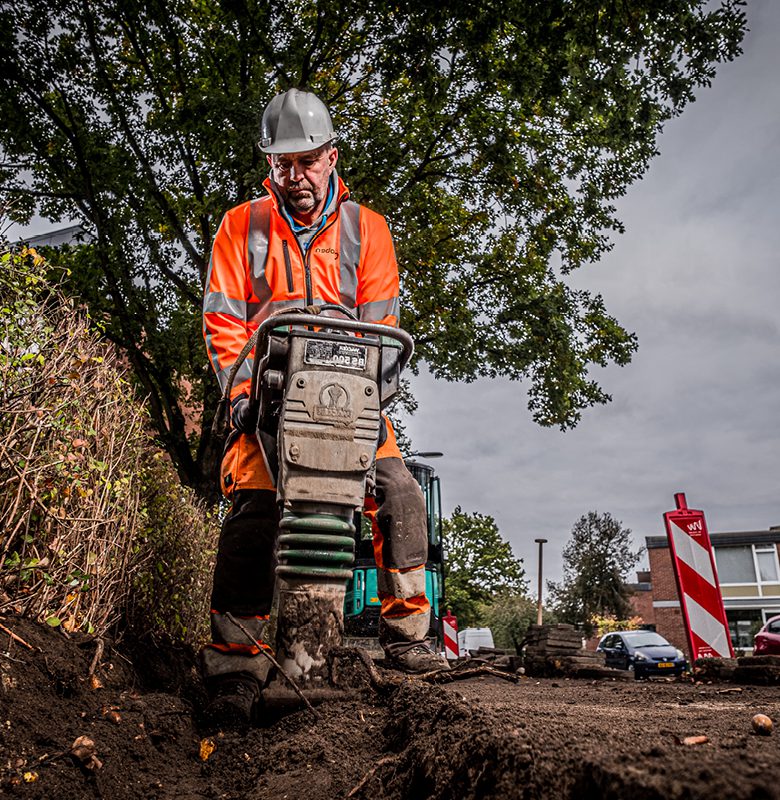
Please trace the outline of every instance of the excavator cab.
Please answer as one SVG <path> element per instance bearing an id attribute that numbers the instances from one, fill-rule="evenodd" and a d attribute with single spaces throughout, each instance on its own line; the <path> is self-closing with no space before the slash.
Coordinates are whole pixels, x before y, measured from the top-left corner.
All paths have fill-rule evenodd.
<path id="1" fill-rule="evenodd" d="M 368 518 L 361 515 L 356 525 L 356 537 L 355 564 L 352 578 L 347 585 L 344 610 L 345 630 L 350 644 L 376 651 L 379 647 L 377 643 L 380 603 L 377 588 L 377 569 L 374 557 L 371 526 Z M 426 594 L 431 606 L 431 624 L 429 630 L 429 638 L 441 642 L 440 616 L 444 611 L 444 584 L 443 575 L 444 553 L 441 531 L 442 523 L 440 481 L 430 465 L 411 457 L 405 459 L 405 465 L 421 487 L 426 505 L 428 525 L 428 554 L 425 566 L 426 576 Z"/>

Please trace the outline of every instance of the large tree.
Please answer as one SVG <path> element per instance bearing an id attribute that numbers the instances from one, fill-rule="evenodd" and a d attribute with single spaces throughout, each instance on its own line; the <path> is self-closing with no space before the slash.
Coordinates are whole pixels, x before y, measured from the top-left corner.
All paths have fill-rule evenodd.
<path id="1" fill-rule="evenodd" d="M 402 270 L 403 325 L 416 337 L 418 352 L 437 376 L 455 380 L 498 375 L 529 380 L 530 411 L 540 424 L 575 425 L 585 407 L 610 399 L 589 374 L 590 365 L 626 364 L 636 346 L 635 337 L 608 313 L 599 294 L 567 286 L 568 273 L 603 256 L 620 227 L 613 201 L 647 170 L 660 131 L 714 76 L 716 64 L 737 56 L 746 21 L 739 0 L 579 0 L 455 2 L 365 0 L 359 3 L 155 0 L 0 0 L 1 180 L 20 221 L 35 211 L 50 219 L 78 219 L 92 239 L 67 255 L 72 290 L 84 297 L 112 340 L 123 348 L 150 400 L 151 414 L 184 479 L 206 493 L 217 455 L 207 431 L 217 392 L 200 339 L 199 304 L 212 238 L 225 209 L 258 193 L 266 168 L 255 146 L 262 107 L 276 91 L 294 86 L 313 88 L 331 107 L 341 133 L 342 172 L 356 197 L 389 217 Z M 206 406 L 202 426 L 188 430 L 186 408 Z"/>
<path id="2" fill-rule="evenodd" d="M 642 550 L 632 550 L 631 530 L 625 527 L 610 514 L 592 511 L 578 519 L 573 527 L 570 539 L 563 551 L 563 581 L 557 584 L 549 581 L 550 603 L 561 621 L 584 625 L 587 633 L 592 633 L 592 617 L 612 615 L 620 619 L 631 617 L 630 594 L 626 581 L 631 570 L 639 560 Z"/>
<path id="3" fill-rule="evenodd" d="M 515 557 L 510 544 L 503 539 L 493 517 L 476 512 L 466 513 L 459 505 L 443 523 L 442 538 L 446 550 L 445 569 L 445 603 L 458 618 L 459 628 L 478 625 L 481 615 L 481 606 L 492 603 L 498 595 L 524 595 L 526 588 L 525 572 L 521 560 Z"/>

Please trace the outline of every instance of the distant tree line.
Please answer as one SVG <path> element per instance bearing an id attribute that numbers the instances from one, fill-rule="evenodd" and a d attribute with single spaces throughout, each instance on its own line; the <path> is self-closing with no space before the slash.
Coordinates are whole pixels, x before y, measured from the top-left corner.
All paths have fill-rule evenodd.
<path id="1" fill-rule="evenodd" d="M 458 618 L 458 627 L 491 627 L 497 647 L 520 648 L 529 626 L 537 621 L 537 601 L 528 595 L 528 585 L 522 560 L 515 557 L 509 544 L 502 537 L 492 516 L 475 513 L 466 513 L 458 506 L 444 523 L 443 533 L 447 556 L 445 567 L 446 604 Z M 574 624 L 588 636 L 611 620 L 626 621 L 629 627 L 636 626 L 627 583 L 631 569 L 638 563 L 642 551 L 632 549 L 631 532 L 610 514 L 591 511 L 576 522 L 563 552 L 564 575 L 561 583 L 548 582 L 548 600 L 543 617 L 543 623 L 558 621 Z"/>

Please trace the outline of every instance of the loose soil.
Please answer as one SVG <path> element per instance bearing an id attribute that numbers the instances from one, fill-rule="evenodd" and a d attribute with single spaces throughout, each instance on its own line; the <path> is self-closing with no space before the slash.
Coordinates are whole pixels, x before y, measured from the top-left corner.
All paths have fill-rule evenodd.
<path id="1" fill-rule="evenodd" d="M 411 679 L 380 694 L 369 688 L 318 705 L 316 722 L 308 710 L 267 710 L 264 723 L 246 735 L 222 734 L 205 743 L 196 712 L 203 700 L 189 654 L 137 646 L 131 659 L 107 647 L 96 673 L 103 687 L 97 689 L 88 677 L 96 642 L 64 638 L 59 632 L 10 616 L 0 621 L 36 649 L 29 650 L 0 630 L 0 796 L 62 800 L 181 798 L 188 800 L 331 800 L 335 798 L 397 800 L 502 798 L 629 798 L 639 800 L 751 799 L 780 798 L 778 731 L 763 737 L 752 732 L 751 718 L 760 711 L 780 724 L 780 688 L 679 681 L 628 682 L 521 678 L 515 685 L 489 676 L 436 687 Z M 79 735 L 94 740 L 96 760 L 91 769 L 69 753 Z M 700 744 L 686 744 L 687 737 L 707 737 Z M 214 750 L 205 761 L 202 756 L 213 742 Z"/>

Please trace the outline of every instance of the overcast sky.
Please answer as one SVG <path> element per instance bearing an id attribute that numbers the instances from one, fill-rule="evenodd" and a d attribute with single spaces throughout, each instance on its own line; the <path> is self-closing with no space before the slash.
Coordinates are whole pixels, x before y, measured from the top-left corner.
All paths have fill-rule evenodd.
<path id="1" fill-rule="evenodd" d="M 632 186 L 617 207 L 627 230 L 601 263 L 581 269 L 572 281 L 604 296 L 607 309 L 639 337 L 639 350 L 629 367 L 598 370 L 597 376 L 614 402 L 585 412 L 582 422 L 571 432 L 538 428 L 529 418 L 524 385 L 497 380 L 458 386 L 423 375 L 412 380 L 420 410 L 406 424 L 417 450 L 444 450 L 445 456 L 432 462 L 441 476 L 445 514 L 456 506 L 494 516 L 517 556 L 523 558 L 535 594 L 537 568 L 536 537 L 545 537 L 545 576 L 558 581 L 562 573 L 561 553 L 575 521 L 590 510 L 609 512 L 632 530 L 638 547 L 647 535 L 663 535 L 662 512 L 674 508 L 673 493 L 685 491 L 689 507 L 704 509 L 710 531 L 757 530 L 780 524 L 778 453 L 780 449 L 780 389 L 778 337 L 780 269 L 780 1 L 751 0 L 747 9 L 749 28 L 742 57 L 721 67 L 711 88 L 700 90 L 698 100 L 667 126 L 646 179 Z"/>

